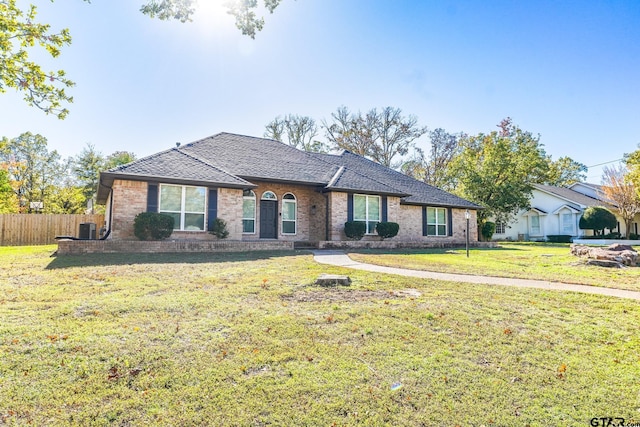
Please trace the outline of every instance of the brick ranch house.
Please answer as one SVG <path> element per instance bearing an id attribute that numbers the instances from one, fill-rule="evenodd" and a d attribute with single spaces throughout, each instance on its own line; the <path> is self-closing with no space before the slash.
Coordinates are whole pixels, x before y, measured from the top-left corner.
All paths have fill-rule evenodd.
<path id="1" fill-rule="evenodd" d="M 470 214 L 471 225 L 476 223 L 476 212 L 480 206 L 347 151 L 336 154 L 323 154 L 304 152 L 274 140 L 223 133 L 157 153 L 100 174 L 97 202 L 106 205 L 105 227 L 110 240 L 134 240 L 133 225 L 135 215 L 147 211 L 164 213 L 175 217 L 175 229 L 169 240 L 179 241 L 216 240 L 208 231 L 217 217 L 226 220 L 229 236 L 227 241 L 250 241 L 271 240 L 300 242 L 345 241 L 344 223 L 351 220 L 367 222 L 367 234 L 363 240 L 380 240 L 375 231 L 375 223 L 387 221 L 399 223 L 400 229 L 395 241 L 453 244 L 466 242 L 466 211 Z M 469 238 L 471 242 L 477 242 L 477 229 L 472 225 Z"/>

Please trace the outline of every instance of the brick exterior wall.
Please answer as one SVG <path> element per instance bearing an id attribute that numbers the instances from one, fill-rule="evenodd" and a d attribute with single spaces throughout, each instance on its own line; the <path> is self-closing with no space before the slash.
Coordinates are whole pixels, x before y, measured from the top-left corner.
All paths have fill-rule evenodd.
<path id="1" fill-rule="evenodd" d="M 260 183 L 254 191 L 256 195 L 256 229 L 254 234 L 242 234 L 242 210 L 243 194 L 241 189 L 218 188 L 218 217 L 225 220 L 230 234 L 226 241 L 253 241 L 259 239 L 260 217 L 260 197 L 266 191 L 273 191 L 278 199 L 278 240 L 287 241 L 339 241 L 346 240 L 344 233 L 344 224 L 347 220 L 347 193 L 339 192 L 322 193 L 313 187 L 298 185 L 274 183 Z M 400 205 L 400 198 L 389 196 L 387 200 L 388 221 L 400 223 L 399 235 L 391 240 L 396 241 L 446 243 L 465 243 L 465 237 L 466 222 L 464 209 L 452 209 L 453 236 L 440 237 L 422 236 L 422 206 Z M 146 211 L 147 193 L 147 182 L 115 180 L 113 186 L 113 209 L 106 214 L 111 213 L 111 240 L 134 240 L 133 222 L 136 215 Z M 283 196 L 287 193 L 295 194 L 297 205 L 296 235 L 282 234 L 281 214 Z M 216 241 L 216 237 L 206 232 L 186 232 L 175 231 L 169 238 L 173 240 Z M 477 242 L 476 211 L 470 211 L 470 242 Z M 364 241 L 376 241 L 380 239 L 376 236 L 365 236 Z"/>
<path id="2" fill-rule="evenodd" d="M 242 240 L 242 213 L 243 191 L 239 189 L 219 188 L 217 206 L 218 217 L 222 219 L 226 222 L 229 233 L 227 240 Z M 215 239 L 215 236 L 208 233 L 204 233 L 211 239 Z"/>
<path id="3" fill-rule="evenodd" d="M 112 187 L 113 195 L 113 205 L 111 221 L 111 238 L 115 240 L 135 239 L 133 225 L 135 216 L 142 212 L 146 212 L 147 206 L 147 182 L 120 180 L 115 180 Z"/>
<path id="4" fill-rule="evenodd" d="M 260 200 L 263 193 L 267 191 L 271 191 L 276 194 L 278 201 L 278 222 L 277 226 L 278 234 L 278 240 L 289 241 L 316 241 L 325 240 L 326 208 L 326 197 L 321 193 L 312 187 L 291 184 L 269 183 L 258 183 L 258 187 L 253 190 L 256 195 L 256 220 L 255 233 L 242 235 L 242 240 L 254 240 L 259 239 L 260 233 Z M 297 206 L 297 212 L 296 235 L 282 234 L 282 206 L 283 196 L 288 193 L 292 193 L 296 198 Z M 239 225 L 242 229 L 242 223 L 240 219 Z M 222 206 L 219 200 L 219 209 Z M 240 208 L 242 207 L 242 201 L 240 201 Z M 239 213 L 242 215 L 242 208 Z"/>

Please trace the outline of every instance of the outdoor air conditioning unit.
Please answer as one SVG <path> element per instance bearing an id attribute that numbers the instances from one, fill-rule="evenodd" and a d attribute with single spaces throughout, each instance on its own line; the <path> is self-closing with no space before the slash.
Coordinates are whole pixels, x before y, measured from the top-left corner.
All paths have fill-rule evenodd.
<path id="1" fill-rule="evenodd" d="M 96 224 L 94 223 L 81 223 L 79 226 L 79 238 L 82 239 L 96 239 Z"/>

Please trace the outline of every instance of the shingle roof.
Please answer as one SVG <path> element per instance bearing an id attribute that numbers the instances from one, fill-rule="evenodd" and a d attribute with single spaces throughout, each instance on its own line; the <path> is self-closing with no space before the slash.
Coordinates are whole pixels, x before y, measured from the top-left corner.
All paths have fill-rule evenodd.
<path id="1" fill-rule="evenodd" d="M 225 133 L 221 133 L 132 162 L 101 174 L 98 200 L 104 203 L 108 194 L 107 190 L 114 178 L 119 177 L 131 179 L 168 179 L 174 181 L 197 182 L 239 188 L 251 188 L 256 186 L 251 182 L 262 180 L 288 182 L 317 186 L 327 191 L 347 191 L 400 196 L 403 203 L 478 209 L 480 206 L 347 151 L 336 155 L 305 152 L 274 140 Z"/>
<path id="2" fill-rule="evenodd" d="M 568 188 L 554 186 L 535 184 L 534 187 L 542 191 L 544 191 L 585 207 L 594 206 L 598 206 L 609 205 L 605 202 L 588 196 L 581 193 Z"/>
<path id="3" fill-rule="evenodd" d="M 399 193 L 405 194 L 407 196 L 402 198 L 402 202 L 406 204 L 445 206 L 478 209 L 480 206 L 447 192 L 417 180 L 358 155 L 346 151 L 344 151 L 337 155 L 327 154 L 316 154 L 327 161 L 337 165 L 344 165 L 345 168 L 355 170 L 360 174 L 372 180 L 383 182 L 392 187 Z"/>
<path id="4" fill-rule="evenodd" d="M 226 172 L 220 168 L 210 164 L 187 153 L 178 148 L 165 151 L 113 169 L 108 172 L 120 175 L 127 175 L 145 177 L 158 177 L 175 179 L 198 182 L 209 182 L 219 184 L 228 184 L 236 186 L 253 186 L 249 182 L 245 180 Z"/>
<path id="5" fill-rule="evenodd" d="M 339 167 L 327 167 L 326 163 L 313 157 L 311 154 L 274 140 L 225 133 L 221 133 L 192 143 L 181 146 L 184 151 L 210 163 L 221 167 L 237 176 L 249 179 L 260 179 L 298 182 L 312 184 L 327 184 L 336 172 Z"/>

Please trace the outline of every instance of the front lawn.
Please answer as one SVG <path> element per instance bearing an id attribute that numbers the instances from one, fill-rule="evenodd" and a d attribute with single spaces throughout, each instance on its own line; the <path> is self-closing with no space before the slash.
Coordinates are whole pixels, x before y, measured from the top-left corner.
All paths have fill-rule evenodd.
<path id="1" fill-rule="evenodd" d="M 627 424 L 640 421 L 638 371 L 640 302 L 592 295 L 420 280 L 317 265 L 307 253 L 218 255 L 208 254 L 95 255 L 49 258 L 55 246 L 22 248 L 0 248 L 0 424 L 51 426 L 79 425 L 344 426 L 550 426 L 587 426 L 594 417 L 624 417 Z M 354 280 L 350 288 L 321 288 L 312 284 L 320 273 L 347 274 Z"/>
<path id="2" fill-rule="evenodd" d="M 379 265 L 429 271 L 544 280 L 615 288 L 640 291 L 640 267 L 617 269 L 589 266 L 585 265 L 583 260 L 571 255 L 568 244 L 526 243 L 511 243 L 501 242 L 497 248 L 471 248 L 469 258 L 467 258 L 465 249 L 438 249 L 387 251 L 373 250 L 352 252 L 348 255 L 355 261 Z"/>

